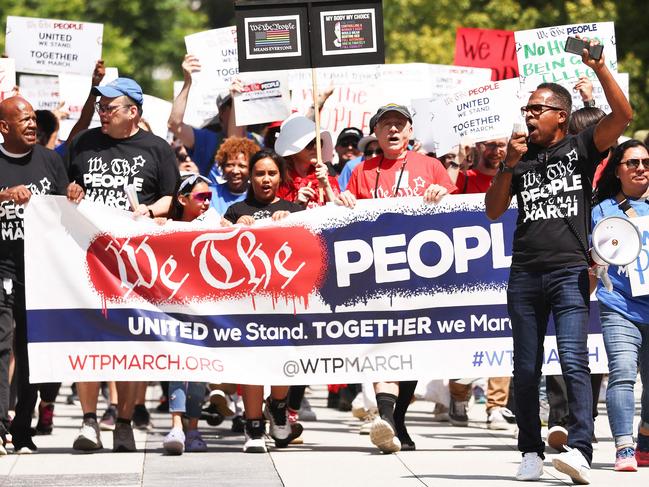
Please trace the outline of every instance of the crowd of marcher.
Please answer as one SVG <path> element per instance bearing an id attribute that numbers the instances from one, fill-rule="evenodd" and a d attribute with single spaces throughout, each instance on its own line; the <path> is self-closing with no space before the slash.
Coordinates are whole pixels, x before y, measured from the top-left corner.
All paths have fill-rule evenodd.
<path id="1" fill-rule="evenodd" d="M 71 201 L 89 200 L 168 224 L 167 220 L 189 222 L 199 219 L 217 226 L 254 225 L 261 219 L 281 220 L 291 213 L 332 203 L 353 209 L 358 199 L 416 197 L 431 205 L 451 194 L 485 193 L 486 215 L 497 220 L 516 197 L 518 213 L 507 297 L 514 344 L 513 377 L 493 377 L 486 380 L 487 425 L 493 429 L 517 428 L 522 461 L 516 474 L 518 480 L 538 480 L 543 472 L 545 444 L 541 434 L 540 388 L 543 347 L 550 312 L 554 320 L 562 375 L 548 377 L 545 382 L 550 409 L 548 443 L 558 451 L 552 464 L 578 484 L 589 483 L 594 419 L 602 377 L 589 374 L 587 341 L 590 294 L 596 290 L 609 369 L 606 403 L 615 445 L 615 470 L 632 471 L 649 464 L 649 391 L 642 392 L 641 422 L 634 432 L 634 388 L 639 370 L 643 383 L 649 379 L 649 296 L 632 296 L 627 272 L 612 265 L 608 270 L 612 291 L 598 285 L 590 270 L 589 231 L 594 224 L 611 214 L 626 218 L 649 215 L 649 155 L 645 141 L 620 139 L 632 118 L 632 108 L 602 59 L 594 61 L 584 49 L 583 60 L 601 83 L 611 111 L 607 114 L 592 106 L 592 84 L 582 79 L 578 87 L 586 106 L 573 112 L 571 94 L 559 84 L 542 83 L 520 110 L 526 122 L 509 137 L 482 141 L 449 154 L 425 153 L 413 139 L 413 118 L 407 106 L 386 103 L 371 117 L 369 136 L 356 127 L 345 128 L 335 140 L 323 129 L 317 137 L 313 113 L 296 114 L 255 131 L 236 126 L 233 99 L 237 84 L 217 99 L 218 116 L 205 128 L 192 127 L 183 122 L 193 73 L 201 69 L 198 58 L 188 54 L 183 61 L 184 85 L 174 102 L 168 122 L 172 143 L 152 134 L 142 117 L 143 93 L 135 79 L 119 78 L 102 86 L 103 63 L 98 61 L 85 108 L 66 142 L 57 140 L 57 114 L 36 109 L 19 94 L 0 102 L 0 222 L 4 226 L 0 243 L 0 277 L 3 281 L 0 319 L 0 455 L 10 443 L 17 454 L 37 452 L 34 435 L 52 433 L 55 402 L 60 384 L 29 384 L 22 219 L 24 206 L 34 194 L 66 195 Z M 302 442 L 303 422 L 316 419 L 304 395 L 306 386 L 272 385 L 266 398 L 263 385 L 166 382 L 160 409 L 169 411 L 171 428 L 162 445 L 169 454 L 207 450 L 198 427 L 201 418 L 214 425 L 229 417 L 234 431 L 244 433 L 243 452 L 266 452 L 266 424 L 277 448 Z M 150 415 L 144 403 L 146 382 L 78 382 L 73 392 L 83 411 L 83 422 L 72 448 L 88 452 L 102 449 L 101 431 L 113 431 L 113 451 L 136 451 L 133 428 L 149 428 Z M 365 422 L 360 433 L 368 433 L 372 443 L 384 453 L 417 449 L 407 430 L 406 414 L 418 381 L 330 385 L 328 406 L 350 411 Z M 450 401 L 436 404 L 433 419 L 467 427 L 469 401 L 476 388 L 460 378 L 449 382 Z M 125 181 L 137 188 L 136 204 L 123 191 Z M 98 417 L 98 395 L 104 394 L 110 406 Z M 99 114 L 101 127 L 88 129 L 93 109 Z M 38 421 L 32 430 L 32 414 L 36 408 Z M 548 166 L 561 166 L 563 171 L 548 172 Z M 101 164 L 118 159 L 122 164 Z"/>

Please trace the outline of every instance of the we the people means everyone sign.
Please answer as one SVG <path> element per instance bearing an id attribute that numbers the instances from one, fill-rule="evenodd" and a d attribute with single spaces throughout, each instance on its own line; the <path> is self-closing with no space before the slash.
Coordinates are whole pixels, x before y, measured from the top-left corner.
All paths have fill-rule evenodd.
<path id="1" fill-rule="evenodd" d="M 101 59 L 102 47 L 103 24 L 63 20 L 8 16 L 6 30 L 5 53 L 16 60 L 16 71 L 30 73 L 55 75 L 61 73 L 84 75 L 90 75 L 93 71 L 96 61 Z"/>
<path id="2" fill-rule="evenodd" d="M 262 219 L 251 226 L 220 227 L 216 224 L 171 222 L 161 226 L 149 219 L 86 201 L 76 206 L 63 197 L 34 196 L 25 211 L 26 289 L 31 382 L 55 382 L 65 380 L 188 380 L 238 383 L 317 384 L 406 379 L 496 376 L 511 374 L 512 342 L 505 293 L 511 259 L 511 238 L 517 210 L 509 210 L 500 221 L 490 222 L 484 214 L 483 195 L 448 196 L 438 205 L 425 205 L 420 197 L 362 200 L 353 210 L 334 205 L 296 213 L 277 223 Z M 606 357 L 595 321 L 590 341 L 592 371 L 605 371 Z M 545 342 L 544 373 L 560 372 L 552 327 Z"/>

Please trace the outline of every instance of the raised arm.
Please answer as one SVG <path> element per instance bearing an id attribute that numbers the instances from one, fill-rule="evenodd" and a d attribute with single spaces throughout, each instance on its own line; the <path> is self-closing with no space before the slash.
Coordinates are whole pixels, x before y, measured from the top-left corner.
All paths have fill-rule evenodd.
<path id="1" fill-rule="evenodd" d="M 588 50 L 584 49 L 582 55 L 582 61 L 587 65 L 592 68 L 601 84 L 608 103 L 612 111 L 599 121 L 594 132 L 594 142 L 597 149 L 601 152 L 605 151 L 615 144 L 619 136 L 621 136 L 633 117 L 633 111 L 623 92 L 615 80 L 612 74 L 606 66 L 604 56 L 597 60 L 590 58 Z M 597 41 L 591 41 L 591 45 L 597 44 Z"/>
<path id="2" fill-rule="evenodd" d="M 182 66 L 184 81 L 183 85 L 177 97 L 174 99 L 170 116 L 168 120 L 168 128 L 181 142 L 186 148 L 191 149 L 195 146 L 194 133 L 192 127 L 183 122 L 189 92 L 192 82 L 191 73 L 200 71 L 201 66 L 197 58 L 191 54 L 186 54 L 183 61 Z"/>
<path id="3" fill-rule="evenodd" d="M 508 145 L 507 152 L 504 162 L 505 170 L 498 173 L 494 178 L 485 196 L 486 213 L 489 219 L 495 220 L 501 216 L 509 207 L 511 200 L 511 185 L 513 170 L 527 150 L 526 133 L 513 133 Z"/>
<path id="4" fill-rule="evenodd" d="M 85 103 L 82 108 L 79 119 L 72 128 L 68 136 L 68 141 L 71 141 L 76 135 L 90 126 L 95 108 L 94 104 L 96 99 L 96 96 L 92 94 L 92 88 L 99 85 L 99 84 L 103 79 L 105 75 L 105 66 L 103 60 L 97 60 L 92 76 L 91 85 L 91 90 Z"/>

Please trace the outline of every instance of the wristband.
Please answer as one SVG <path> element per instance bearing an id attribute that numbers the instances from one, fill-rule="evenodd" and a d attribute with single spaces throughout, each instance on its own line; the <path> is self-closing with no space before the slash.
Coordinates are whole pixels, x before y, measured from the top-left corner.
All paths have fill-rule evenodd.
<path id="1" fill-rule="evenodd" d="M 508 173 L 513 174 L 515 169 L 515 167 L 512 167 L 508 166 L 503 162 L 500 167 L 500 173 Z"/>
<path id="2" fill-rule="evenodd" d="M 148 209 L 149 217 L 153 219 L 154 217 L 155 219 L 155 216 L 153 212 L 149 207 Z"/>
<path id="3" fill-rule="evenodd" d="M 592 100 L 585 100 L 583 103 L 585 108 L 586 107 L 595 107 L 596 105 L 596 103 L 594 99 L 590 99 Z"/>

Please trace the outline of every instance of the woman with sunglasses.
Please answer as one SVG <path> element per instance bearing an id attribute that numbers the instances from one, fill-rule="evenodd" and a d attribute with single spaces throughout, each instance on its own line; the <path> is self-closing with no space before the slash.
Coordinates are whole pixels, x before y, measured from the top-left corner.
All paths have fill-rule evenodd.
<path id="1" fill-rule="evenodd" d="M 608 358 L 609 379 L 606 397 L 608 416 L 616 448 L 615 471 L 636 471 L 638 466 L 649 466 L 649 295 L 632 296 L 629 274 L 637 265 L 635 261 L 627 267 L 609 267 L 608 276 L 613 286 L 612 291 L 607 291 L 600 282 L 597 290 L 604 343 Z M 596 224 L 605 217 L 613 216 L 631 218 L 649 215 L 649 206 L 646 196 L 649 189 L 649 153 L 646 145 L 636 140 L 628 140 L 614 149 L 597 185 L 596 200 L 597 204 L 592 211 L 592 224 Z M 634 402 L 634 388 L 639 367 L 643 388 L 641 399 L 641 418 L 636 445 L 633 438 Z"/>
<path id="2" fill-rule="evenodd" d="M 246 200 L 232 205 L 228 209 L 224 217 L 232 223 L 252 225 L 259 219 L 268 218 L 279 220 L 294 212 L 304 210 L 303 206 L 278 198 L 278 189 L 286 177 L 285 161 L 273 151 L 263 150 L 253 155 L 250 161 L 250 186 Z M 243 449 L 244 453 L 266 453 L 264 437 L 265 430 L 262 407 L 264 402 L 262 385 L 243 385 L 243 397 L 246 420 L 245 427 L 245 441 Z M 285 447 L 302 433 L 302 426 L 296 422 L 289 422 L 287 402 L 289 386 L 271 386 L 271 395 L 267 402 L 270 421 L 270 434 L 277 447 Z"/>
<path id="3" fill-rule="evenodd" d="M 325 162 L 331 161 L 333 154 L 333 144 L 330 132 L 321 130 L 321 153 L 322 163 L 318 164 L 317 157 L 315 123 L 308 118 L 300 115 L 293 115 L 282 123 L 281 129 L 275 144 L 275 150 L 278 154 L 286 159 L 288 166 L 288 176 L 279 189 L 278 196 L 289 201 L 311 208 L 323 205 L 326 201 L 332 201 L 341 193 L 336 177 L 330 174 Z"/>
<path id="4" fill-rule="evenodd" d="M 166 453 L 173 455 L 181 455 L 184 451 L 191 452 L 207 452 L 207 445 L 198 430 L 198 423 L 206 390 L 206 384 L 201 382 L 191 382 L 169 381 L 169 409 L 172 419 L 172 426 L 170 431 L 163 440 L 163 447 Z M 211 193 L 208 179 L 198 174 L 190 174 L 183 177 L 177 193 L 172 202 L 169 214 L 169 218 L 176 221 L 190 222 L 203 217 L 210 207 Z M 183 416 L 188 416 L 187 431 L 183 431 Z"/>

